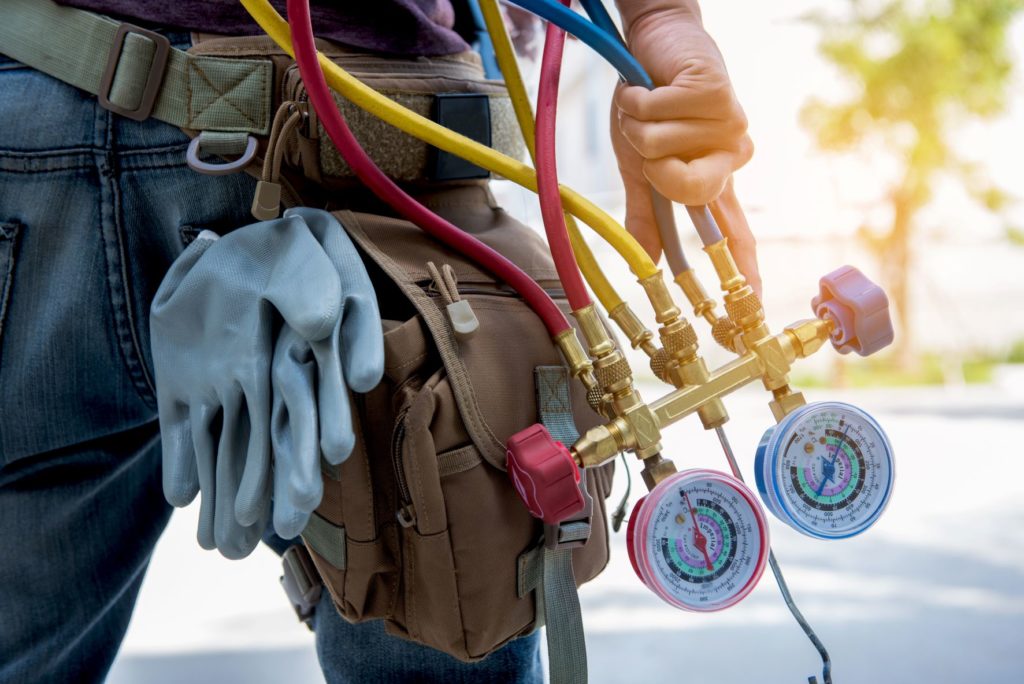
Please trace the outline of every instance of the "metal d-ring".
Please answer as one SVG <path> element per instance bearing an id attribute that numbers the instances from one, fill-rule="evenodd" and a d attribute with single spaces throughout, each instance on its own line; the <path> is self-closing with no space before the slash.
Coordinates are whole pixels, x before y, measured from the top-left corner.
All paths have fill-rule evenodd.
<path id="1" fill-rule="evenodd" d="M 257 139 L 253 136 L 248 134 L 245 149 L 239 158 L 225 163 L 209 163 L 199 159 L 200 137 L 194 138 L 190 143 L 187 150 L 186 158 L 188 166 L 197 172 L 209 175 L 227 175 L 244 169 L 253 159 L 257 150 Z"/>

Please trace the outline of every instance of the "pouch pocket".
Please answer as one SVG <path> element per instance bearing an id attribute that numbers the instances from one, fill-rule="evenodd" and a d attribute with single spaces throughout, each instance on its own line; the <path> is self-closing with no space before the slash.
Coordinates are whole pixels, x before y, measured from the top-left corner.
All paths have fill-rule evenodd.
<path id="1" fill-rule="evenodd" d="M 519 567 L 515 560 L 525 551 L 536 545 L 543 528 L 527 511 L 504 472 L 482 457 L 465 432 L 448 378 L 442 369 L 431 376 L 409 400 L 396 429 L 398 443 L 395 448 L 403 551 L 402 594 L 404 617 L 398 610 L 392 619 L 392 631 L 471 661 L 479 660 L 509 641 L 533 630 L 537 624 L 536 599 L 532 594 L 518 596 Z M 609 561 L 604 499 L 610 491 L 611 467 L 592 470 L 588 485 L 595 504 L 591 542 L 573 553 L 578 585 L 596 576 Z"/>
<path id="2" fill-rule="evenodd" d="M 404 613 L 393 616 L 392 631 L 471 661 L 482 658 L 511 639 L 533 629 L 536 611 L 532 597 L 518 598 L 516 557 L 533 543 L 540 530 L 510 486 L 506 474 L 485 461 L 464 431 L 446 374 L 438 370 L 410 400 L 396 431 L 400 444 L 396 445 L 396 476 L 402 513 L 403 586 L 402 591 Z"/>

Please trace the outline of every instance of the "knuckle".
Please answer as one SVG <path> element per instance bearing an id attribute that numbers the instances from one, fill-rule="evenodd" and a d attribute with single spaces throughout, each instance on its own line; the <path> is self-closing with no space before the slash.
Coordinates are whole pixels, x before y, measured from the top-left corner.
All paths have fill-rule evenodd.
<path id="1" fill-rule="evenodd" d="M 752 159 L 754 152 L 754 144 L 749 135 L 744 135 L 740 140 L 738 152 L 739 157 L 738 158 L 739 163 L 738 166 L 744 165 Z"/>

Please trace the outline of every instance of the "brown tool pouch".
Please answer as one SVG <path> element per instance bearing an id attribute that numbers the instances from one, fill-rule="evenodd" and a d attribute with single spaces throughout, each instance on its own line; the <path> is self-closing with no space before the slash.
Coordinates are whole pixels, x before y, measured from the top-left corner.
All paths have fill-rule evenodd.
<path id="1" fill-rule="evenodd" d="M 507 437 L 539 421 L 534 374 L 538 366 L 561 366 L 560 354 L 539 318 L 516 293 L 489 274 L 365 195 L 320 127 L 311 108 L 304 108 L 305 123 L 282 143 L 283 176 L 296 202 L 331 208 L 360 249 L 375 286 L 384 323 L 386 377 L 373 392 L 353 398 L 357 439 L 354 453 L 339 468 L 324 467 L 324 498 L 302 537 L 339 612 L 351 622 L 383 618 L 388 632 L 442 650 L 464 661 L 479 660 L 515 637 L 531 632 L 542 623 L 536 561 L 542 556 L 544 525 L 528 513 L 505 472 Z M 544 287 L 568 311 L 547 246 L 537 234 L 496 207 L 484 181 L 436 182 L 430 171 L 434 149 L 337 98 L 350 127 L 385 173 L 406 185 L 427 206 L 509 258 Z M 484 80 L 475 55 L 409 60 L 379 58 L 324 44 L 320 47 L 360 80 L 428 117 L 439 93 L 474 94 L 487 97 L 493 146 L 511 154 L 522 154 L 509 100 L 502 84 Z M 591 538 L 571 552 L 577 586 L 595 577 L 609 560 L 605 500 L 611 491 L 612 466 L 590 472 L 586 482 L 594 503 Z M 293 64 L 264 38 L 201 41 L 191 53 L 274 59 L 281 102 L 305 102 L 304 87 Z M 474 334 L 457 336 L 446 311 L 453 291 L 470 306 L 479 324 Z M 570 382 L 573 418 L 581 431 L 600 423 L 575 379 Z"/>
<path id="2" fill-rule="evenodd" d="M 539 420 L 533 369 L 560 364 L 559 354 L 539 319 L 514 292 L 405 221 L 379 215 L 341 211 L 336 214 L 367 258 L 385 324 L 386 378 L 374 391 L 356 398 L 357 447 L 342 467 L 325 473 L 325 495 L 314 524 L 330 533 L 321 537 L 344 544 L 344 553 L 336 553 L 304 534 L 313 559 L 340 612 L 351 621 L 384 618 L 388 631 L 471 661 L 482 658 L 506 642 L 539 627 L 536 590 L 530 590 L 525 559 L 541 543 L 543 524 L 529 515 L 505 472 L 505 439 Z M 535 233 L 492 205 L 486 186 L 476 185 L 423 196 L 426 203 L 511 259 L 548 289 L 558 285 L 546 245 Z M 572 554 L 577 585 L 594 578 L 605 566 L 608 556 L 605 498 L 610 494 L 612 470 L 607 467 L 593 471 L 587 481 L 595 506 L 591 538 Z M 461 298 L 469 302 L 480 326 L 471 337 L 456 337 L 427 263 L 450 266 Z M 580 430 L 601 420 L 588 406 L 581 388 L 571 386 L 572 408 Z"/>

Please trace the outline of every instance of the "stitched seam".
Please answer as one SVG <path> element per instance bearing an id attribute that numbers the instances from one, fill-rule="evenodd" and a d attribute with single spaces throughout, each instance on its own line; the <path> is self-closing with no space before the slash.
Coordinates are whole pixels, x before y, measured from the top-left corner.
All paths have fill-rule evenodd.
<path id="1" fill-rule="evenodd" d="M 395 370 L 401 370 L 413 365 L 417 364 L 427 358 L 429 352 L 424 352 L 398 365 L 389 365 L 388 368 Z"/>
<path id="2" fill-rule="evenodd" d="M 2 367 L 2 345 L 4 326 L 8 306 L 13 288 L 13 274 L 16 255 L 15 253 L 22 224 L 16 220 L 0 223 L 0 229 L 3 241 L 8 243 L 7 265 L 3 281 L 3 288 L 0 292 L 0 367 Z"/>
<path id="3" fill-rule="evenodd" d="M 113 197 L 113 218 L 118 247 L 120 253 L 122 286 L 124 293 L 124 308 L 134 353 L 133 365 L 141 375 L 149 394 L 141 393 L 143 400 L 155 409 L 155 384 L 145 363 L 141 343 L 139 339 L 133 306 L 134 299 L 127 264 L 127 256 L 124 241 L 124 227 L 122 219 L 121 192 L 117 181 L 113 176 L 110 180 Z"/>
<path id="4" fill-rule="evenodd" d="M 76 155 L 80 156 L 91 155 L 97 152 L 108 153 L 109 147 L 97 145 L 87 145 L 45 150 L 24 151 L 9 149 L 0 149 L 0 159 L 45 159 Z M 120 157 L 141 155 L 151 153 L 162 153 L 187 150 L 188 143 L 174 143 L 155 147 L 127 148 L 118 149 L 115 153 Z"/>
<path id="5" fill-rule="evenodd" d="M 418 511 L 423 518 L 425 524 L 428 529 L 432 529 L 429 511 L 423 486 L 423 480 L 420 465 L 417 459 L 410 458 L 407 452 L 403 457 L 404 462 L 411 462 L 415 487 L 418 493 L 420 502 L 422 502 L 421 511 Z M 408 447 L 410 440 L 406 439 L 403 444 L 403 450 L 412 451 Z"/>
<path id="6" fill-rule="evenodd" d="M 235 89 L 254 72 L 245 73 L 235 82 L 223 91 L 213 84 L 209 77 L 197 63 L 190 61 L 190 66 L 218 96 L 203 108 L 197 115 L 193 116 L 191 86 L 189 90 L 189 124 L 193 123 L 196 119 L 217 103 L 222 100 L 236 111 L 254 127 L 258 127 L 257 123 L 234 102 L 228 97 L 228 93 Z M 265 89 L 265 81 L 264 70 L 260 68 L 259 73 L 261 89 Z"/>

